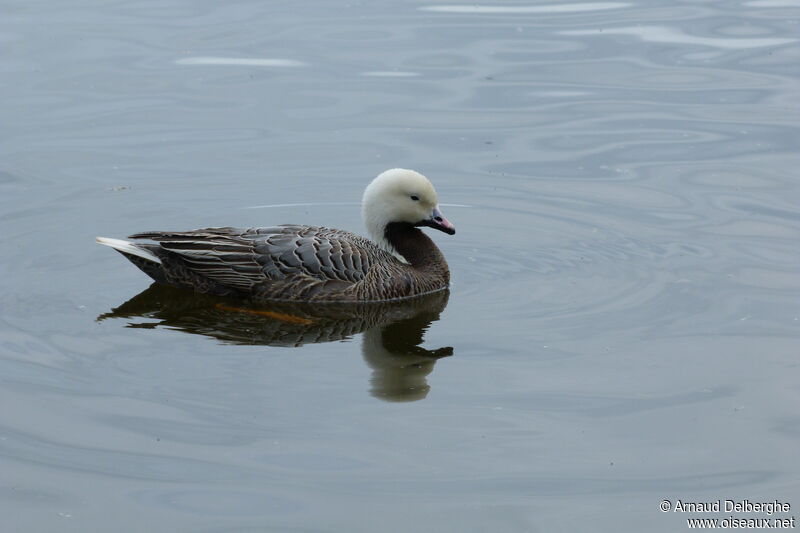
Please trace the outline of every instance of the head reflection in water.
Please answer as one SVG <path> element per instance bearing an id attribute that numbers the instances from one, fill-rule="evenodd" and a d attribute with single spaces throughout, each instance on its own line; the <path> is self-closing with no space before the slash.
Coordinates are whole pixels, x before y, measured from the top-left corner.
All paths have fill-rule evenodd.
<path id="1" fill-rule="evenodd" d="M 371 381 L 372 386 L 371 393 L 375 397 L 391 401 L 412 401 L 425 398 L 430 388 L 426 378 L 432 372 L 436 359 L 454 354 L 451 346 L 432 350 L 428 350 L 419 346 L 423 341 L 424 333 L 432 322 L 438 319 L 441 309 L 420 312 L 408 318 L 379 327 L 368 328 L 364 333 L 362 341 L 362 351 L 364 359 L 373 370 Z M 446 294 L 441 303 L 446 304 Z"/>
<path id="2" fill-rule="evenodd" d="M 454 354 L 451 346 L 430 350 L 421 347 L 424 333 L 445 308 L 449 294 L 446 290 L 421 297 L 392 303 L 328 304 L 275 303 L 252 306 L 238 301 L 203 295 L 155 284 L 113 310 L 98 317 L 98 321 L 112 318 L 145 319 L 140 322 L 129 322 L 127 327 L 140 328 L 162 327 L 212 337 L 226 343 L 299 347 L 305 344 L 345 340 L 362 332 L 362 352 L 364 359 L 372 370 L 371 393 L 374 397 L 389 401 L 413 401 L 425 398 L 430 388 L 426 379 L 437 359 Z"/>

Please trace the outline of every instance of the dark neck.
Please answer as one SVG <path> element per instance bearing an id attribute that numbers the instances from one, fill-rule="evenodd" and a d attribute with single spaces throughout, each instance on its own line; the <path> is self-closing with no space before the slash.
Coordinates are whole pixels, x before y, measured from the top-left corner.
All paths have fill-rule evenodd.
<path id="1" fill-rule="evenodd" d="M 448 267 L 443 255 L 431 239 L 422 231 L 408 223 L 394 222 L 389 224 L 385 227 L 384 234 L 386 239 L 393 247 L 401 255 L 414 267 L 423 270 L 431 269 L 447 271 Z"/>

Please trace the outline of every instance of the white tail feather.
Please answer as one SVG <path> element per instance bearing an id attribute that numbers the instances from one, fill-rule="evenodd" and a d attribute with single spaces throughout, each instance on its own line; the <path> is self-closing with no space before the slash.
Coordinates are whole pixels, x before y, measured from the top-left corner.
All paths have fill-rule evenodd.
<path id="1" fill-rule="evenodd" d="M 146 260 L 161 264 L 161 260 L 153 253 L 143 248 L 138 247 L 132 242 L 119 239 L 100 237 L 96 237 L 96 242 L 102 245 L 108 246 L 125 253 L 137 256 Z"/>

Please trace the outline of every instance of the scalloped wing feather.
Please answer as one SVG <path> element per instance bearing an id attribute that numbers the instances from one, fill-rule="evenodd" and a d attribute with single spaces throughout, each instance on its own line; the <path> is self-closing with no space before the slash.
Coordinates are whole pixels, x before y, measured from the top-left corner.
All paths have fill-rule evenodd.
<path id="1" fill-rule="evenodd" d="M 372 264 L 394 258 L 365 238 L 344 231 L 310 226 L 285 225 L 266 228 L 241 229 L 228 227 L 203 229 L 181 232 L 149 232 L 134 234 L 130 238 L 155 240 L 164 251 L 178 255 L 190 269 L 228 287 L 248 292 L 260 285 L 275 282 L 282 286 L 289 283 L 300 290 L 305 283 L 310 291 L 341 290 L 364 279 Z"/>

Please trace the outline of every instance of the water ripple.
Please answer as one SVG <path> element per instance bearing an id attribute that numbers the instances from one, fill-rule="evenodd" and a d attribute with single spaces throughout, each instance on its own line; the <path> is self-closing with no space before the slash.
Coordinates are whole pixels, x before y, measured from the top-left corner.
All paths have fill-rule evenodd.
<path id="1" fill-rule="evenodd" d="M 673 28 L 657 26 L 636 26 L 632 27 L 604 28 L 595 30 L 567 30 L 558 32 L 563 35 L 576 36 L 599 35 L 630 35 L 638 38 L 646 42 L 700 45 L 715 48 L 734 50 L 776 46 L 797 42 L 797 39 L 777 38 L 749 38 L 739 37 L 735 38 L 705 37 L 687 34 Z"/>
<path id="2" fill-rule="evenodd" d="M 297 60 L 281 58 L 248 58 L 226 57 L 204 57 L 188 57 L 175 60 L 175 64 L 182 65 L 215 65 L 238 66 L 277 67 L 300 67 L 307 66 L 307 63 Z"/>
<path id="3" fill-rule="evenodd" d="M 0 452 L 5 458 L 52 468 L 64 469 L 113 477 L 140 480 L 156 480 L 164 482 L 192 482 L 239 478 L 249 476 L 245 470 L 233 468 L 229 465 L 181 457 L 171 454 L 158 454 L 116 449 L 104 449 L 89 445 L 83 446 L 54 441 L 22 433 L 6 427 L 2 432 L 3 437 L 0 441 Z"/>
<path id="4" fill-rule="evenodd" d="M 585 3 L 570 3 L 550 4 L 531 6 L 468 5 L 439 5 L 423 6 L 417 9 L 424 11 L 443 13 L 474 14 L 536 14 L 586 12 L 617 9 L 628 7 L 634 4 L 623 2 L 587 2 Z"/>

